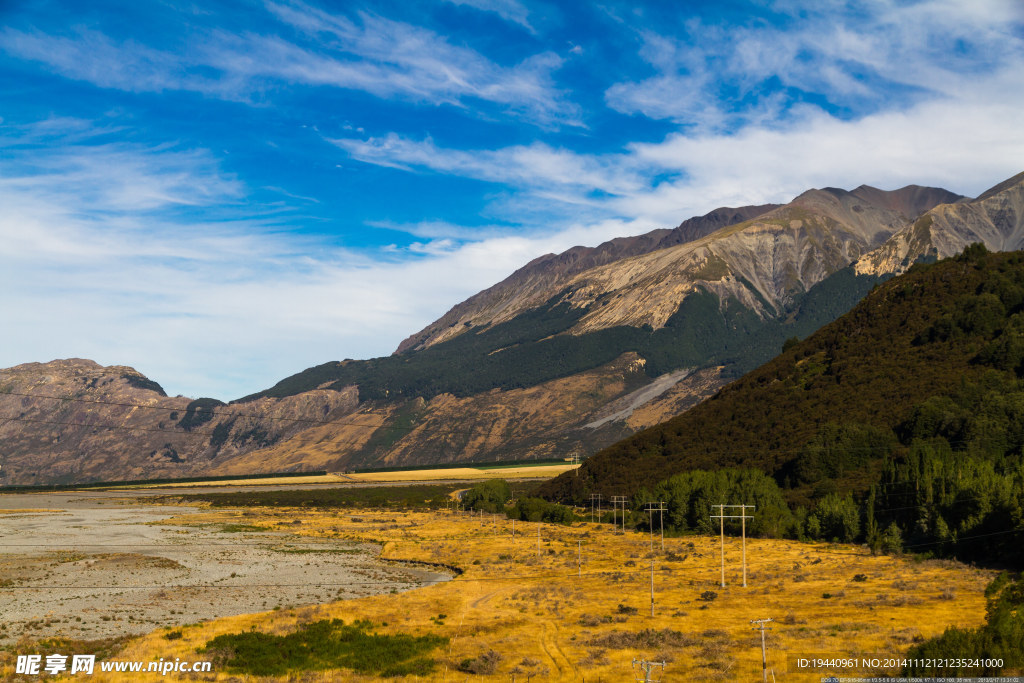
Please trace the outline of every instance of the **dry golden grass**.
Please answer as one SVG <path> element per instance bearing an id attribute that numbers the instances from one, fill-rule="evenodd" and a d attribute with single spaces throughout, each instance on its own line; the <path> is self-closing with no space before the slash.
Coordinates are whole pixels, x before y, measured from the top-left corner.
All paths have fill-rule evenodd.
<path id="1" fill-rule="evenodd" d="M 409 470 L 389 472 L 376 472 L 341 475 L 350 481 L 369 482 L 433 481 L 454 480 L 467 480 L 501 478 L 508 479 L 524 479 L 529 478 L 548 479 L 578 467 L 578 465 L 546 465 L 482 469 L 472 467 L 428 470 Z"/>
<path id="2" fill-rule="evenodd" d="M 302 476 L 290 477 L 273 477 L 254 479 L 245 479 L 189 482 L 161 483 L 117 486 L 110 489 L 118 489 L 177 488 L 221 487 L 232 486 L 257 486 L 280 485 L 309 484 L 339 484 L 351 481 L 337 474 L 329 473 L 325 475 Z"/>
<path id="3" fill-rule="evenodd" d="M 750 619 L 774 618 L 767 636 L 769 666 L 778 680 L 819 681 L 824 674 L 791 674 L 787 659 L 812 653 L 900 655 L 916 640 L 938 634 L 948 625 L 975 626 L 984 620 L 983 590 L 991 574 L 951 562 L 872 556 L 859 547 L 747 539 L 748 588 L 741 588 L 739 540 L 726 539 L 727 588 L 720 588 L 719 539 L 711 537 L 666 538 L 664 554 L 656 537 L 654 554 L 647 534 L 613 532 L 608 526 L 583 523 L 570 527 L 517 522 L 514 540 L 511 520 L 439 512 L 349 511 L 340 514 L 290 509 L 245 512 L 246 524 L 304 520 L 297 532 L 316 537 L 357 539 L 382 543 L 384 557 L 459 566 L 465 572 L 451 581 L 401 593 L 229 618 L 182 628 L 182 638 L 168 641 L 165 628 L 131 642 L 117 659 L 203 659 L 195 650 L 217 635 L 251 630 L 283 634 L 303 623 L 327 618 L 370 619 L 385 633 L 440 634 L 452 639 L 446 650 L 435 653 L 442 663 L 430 680 L 525 681 L 531 673 L 535 680 L 631 680 L 631 660 L 641 657 L 667 662 L 664 680 L 760 680 L 761 640 Z M 492 650 L 500 654 L 496 674 L 473 675 L 455 671 L 459 663 Z M 305 672 L 291 678 L 258 680 L 338 681 L 338 672 Z M 223 510 L 203 515 L 202 522 L 237 523 L 243 513 Z M 197 675 L 195 680 L 239 681 L 244 679 L 224 673 Z M 650 616 L 651 558 L 655 566 L 655 616 Z M 157 680 L 156 676 L 132 678 L 123 673 L 107 679 L 97 672 L 94 680 Z M 578 576 L 577 549 L 582 548 L 582 576 Z M 372 680 L 345 672 L 343 680 Z M 713 600 L 701 599 L 708 590 L 718 594 Z M 538 525 L 541 533 L 540 557 L 537 546 Z"/>
<path id="4" fill-rule="evenodd" d="M 548 479 L 575 468 L 579 465 L 564 465 L 546 465 L 483 469 L 469 467 L 444 469 L 410 470 L 345 474 L 331 473 L 324 475 L 302 476 L 282 478 L 247 479 L 132 485 L 110 487 L 114 489 L 181 488 L 244 486 L 290 485 L 297 484 L 337 484 L 354 483 L 465 480 L 478 480 L 495 478 L 516 479 Z"/>

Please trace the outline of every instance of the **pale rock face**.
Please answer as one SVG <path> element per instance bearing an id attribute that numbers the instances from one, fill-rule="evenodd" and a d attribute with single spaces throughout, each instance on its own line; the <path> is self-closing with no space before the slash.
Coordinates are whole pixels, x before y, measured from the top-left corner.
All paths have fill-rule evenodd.
<path id="1" fill-rule="evenodd" d="M 731 297 L 763 317 L 780 315 L 794 298 L 878 246 L 905 225 L 908 219 L 897 207 L 927 205 L 930 198 L 957 197 L 937 191 L 925 194 L 920 187 L 912 191 L 919 201 L 899 200 L 907 191 L 886 192 L 863 187 L 851 193 L 840 190 L 811 190 L 793 202 L 736 225 L 728 226 L 690 242 L 629 257 L 581 272 L 565 283 L 563 300 L 575 307 L 593 307 L 570 332 L 580 334 L 618 325 L 663 327 L 685 298 L 700 290 L 715 293 L 723 303 Z M 477 311 L 477 323 L 486 322 L 487 312 Z"/>
<path id="2" fill-rule="evenodd" d="M 879 248 L 865 255 L 856 262 L 855 269 L 858 274 L 900 274 L 921 257 L 947 258 L 961 252 L 967 246 L 973 243 L 982 243 L 991 251 L 1014 251 L 1024 248 L 1024 174 L 1020 174 L 985 193 L 975 201 L 942 204 L 933 208 L 913 223 L 905 227 Z"/>
<path id="3" fill-rule="evenodd" d="M 832 188 L 805 192 L 788 205 L 717 210 L 699 219 L 699 226 L 689 221 L 673 231 L 656 231 L 634 238 L 622 238 L 593 249 L 575 248 L 558 256 L 541 257 L 506 280 L 456 306 L 448 314 L 401 344 L 399 352 L 430 346 L 488 324 L 502 323 L 555 297 L 575 308 L 593 307 L 569 332 L 577 335 L 619 325 L 663 327 L 685 298 L 701 290 L 713 293 L 723 302 L 732 298 L 763 317 L 780 315 L 797 296 L 882 244 L 919 215 L 941 202 L 955 201 L 962 198 L 945 190 L 912 186 L 889 192 L 862 185 L 851 192 Z"/>
<path id="4" fill-rule="evenodd" d="M 575 247 L 561 254 L 550 254 L 537 258 L 504 280 L 458 304 L 438 320 L 402 342 L 396 353 L 425 348 L 452 338 L 473 328 L 507 321 L 530 309 L 541 305 L 566 288 L 578 274 L 635 256 L 693 241 L 723 227 L 752 218 L 774 209 L 778 205 L 763 205 L 737 208 L 719 208 L 703 216 L 689 219 L 672 230 L 660 229 L 639 236 L 617 238 L 593 248 Z"/>

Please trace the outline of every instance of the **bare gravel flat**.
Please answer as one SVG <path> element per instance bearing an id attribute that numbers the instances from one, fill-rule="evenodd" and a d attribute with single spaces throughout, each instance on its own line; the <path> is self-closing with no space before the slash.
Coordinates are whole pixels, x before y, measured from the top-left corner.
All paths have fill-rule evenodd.
<path id="1" fill-rule="evenodd" d="M 146 633 L 160 626 L 184 625 L 218 617 L 410 589 L 447 576 L 415 567 L 388 565 L 378 559 L 379 547 L 338 539 L 317 541 L 278 531 L 251 531 L 226 524 L 162 524 L 172 516 L 192 516 L 201 521 L 199 508 L 153 505 L 150 492 L 71 492 L 0 495 L 0 615 L 0 644 L 14 643 L 25 635 L 33 639 L 54 636 L 91 639 Z"/>

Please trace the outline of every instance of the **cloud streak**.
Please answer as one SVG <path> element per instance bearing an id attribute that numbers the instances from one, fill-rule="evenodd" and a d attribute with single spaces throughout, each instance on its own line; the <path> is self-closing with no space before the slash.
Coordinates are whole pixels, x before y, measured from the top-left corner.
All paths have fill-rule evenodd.
<path id="1" fill-rule="evenodd" d="M 447 0 L 453 4 L 471 7 L 486 12 L 491 12 L 496 14 L 506 21 L 520 25 L 529 31 L 535 32 L 529 21 L 529 10 L 517 0 Z"/>
<path id="2" fill-rule="evenodd" d="M 283 216 L 266 216 L 248 202 L 248 188 L 222 173 L 209 151 L 105 143 L 102 135 L 89 136 L 85 122 L 65 122 L 72 134 L 59 151 L 42 154 L 37 145 L 43 137 L 54 143 L 51 122 L 43 122 L 4 137 L 7 161 L 0 165 L 0 202 L 6 209 L 0 216 L 0 306 L 5 312 L 5 328 L 32 333 L 11 335 L 0 351 L 0 366 L 61 357 L 88 357 L 105 364 L 130 364 L 162 384 L 171 393 L 235 398 L 265 388 L 300 369 L 332 359 L 386 355 L 407 335 L 436 318 L 456 302 L 502 278 L 538 254 L 619 234 L 624 224 L 570 226 L 542 236 L 479 235 L 458 226 L 421 226 L 425 241 L 381 252 L 340 248 L 321 237 L 295 234 Z M 202 203 L 225 219 L 178 215 L 181 202 L 191 200 L 200 186 Z M 98 192 L 91 187 L 100 181 L 108 187 Z M 452 241 L 451 232 L 461 233 L 462 242 Z"/>
<path id="3" fill-rule="evenodd" d="M 430 139 L 420 141 L 408 139 L 393 133 L 383 137 L 365 140 L 349 139 L 334 139 L 330 141 L 355 159 L 368 163 L 410 170 L 425 170 L 525 188 L 550 195 L 559 188 L 576 190 L 579 202 L 583 203 L 585 194 L 593 192 L 620 194 L 635 192 L 646 186 L 646 179 L 628 167 L 628 160 L 618 155 L 600 156 L 578 154 L 565 149 L 557 149 L 540 142 L 492 150 L 460 150 L 439 147 Z"/>
<path id="4" fill-rule="evenodd" d="M 183 37 L 189 48 L 175 52 L 158 49 L 131 39 L 117 41 L 98 31 L 82 27 L 65 36 L 6 27 L 0 31 L 0 49 L 18 58 L 40 63 L 64 77 L 129 92 L 191 91 L 229 100 L 260 102 L 268 88 L 311 86 L 358 90 L 378 97 L 436 106 L 451 105 L 472 113 L 473 105 L 492 104 L 505 114 L 547 127 L 582 126 L 580 110 L 553 81 L 552 73 L 561 67 L 562 59 L 552 51 L 540 52 L 513 66 L 501 66 L 468 47 L 455 45 L 429 29 L 361 11 L 355 19 L 298 3 L 267 2 L 267 11 L 280 22 L 275 33 L 203 27 Z M 288 26 L 306 37 L 297 42 L 283 36 Z"/>
<path id="5" fill-rule="evenodd" d="M 876 0 L 869 3 L 776 3 L 771 7 L 780 15 L 777 23 L 723 26 L 691 19 L 672 34 L 645 28 L 638 30 L 639 53 L 654 73 L 646 79 L 620 82 L 606 89 L 606 104 L 620 112 L 670 120 L 698 130 L 735 130 L 752 122 L 780 120 L 804 101 L 820 98 L 832 106 L 859 116 L 898 106 L 909 106 L 935 95 L 956 96 L 977 77 L 1021 60 L 1021 10 L 1017 4 L 991 0 L 968 4 L 948 1 L 904 3 Z"/>

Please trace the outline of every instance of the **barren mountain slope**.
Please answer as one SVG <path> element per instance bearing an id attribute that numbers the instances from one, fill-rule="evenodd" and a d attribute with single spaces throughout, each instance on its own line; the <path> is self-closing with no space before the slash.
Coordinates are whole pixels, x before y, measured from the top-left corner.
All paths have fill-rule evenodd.
<path id="1" fill-rule="evenodd" d="M 685 298 L 700 288 L 713 292 L 723 301 L 731 297 L 764 317 L 779 315 L 802 293 L 882 243 L 914 217 L 903 212 L 931 208 L 939 200 L 960 198 L 943 190 L 913 186 L 890 192 L 863 186 L 852 192 L 835 189 L 807 191 L 789 204 L 750 220 L 720 229 L 698 240 L 619 261 L 584 272 L 568 283 L 567 300 L 577 307 L 591 306 L 601 300 L 572 330 L 577 333 L 624 324 L 635 326 L 647 324 L 656 329 L 664 325 Z"/>
<path id="2" fill-rule="evenodd" d="M 525 310 L 542 304 L 563 289 L 574 275 L 636 255 L 692 241 L 723 227 L 755 217 L 777 207 L 771 204 L 733 208 L 719 208 L 703 216 L 688 219 L 674 229 L 658 229 L 642 235 L 614 239 L 592 248 L 578 246 L 559 254 L 549 254 L 536 258 L 504 280 L 457 305 L 435 322 L 402 342 L 395 353 L 425 348 L 458 335 L 472 327 L 508 321 Z"/>
<path id="3" fill-rule="evenodd" d="M 289 471 L 297 468 L 339 470 L 355 468 L 498 460 L 562 458 L 575 451 L 584 455 L 635 430 L 658 423 L 701 401 L 725 384 L 717 367 L 669 378 L 655 392 L 631 402 L 629 397 L 649 382 L 643 370 L 644 360 L 629 352 L 608 365 L 524 389 L 496 390 L 468 397 L 441 394 L 427 401 L 420 397 L 403 403 L 365 402 L 356 411 L 335 422 L 312 426 L 267 448 L 218 459 L 211 473 L 224 474 L 258 471 Z M 609 407 L 618 408 L 619 420 L 590 425 L 609 413 Z"/>
<path id="4" fill-rule="evenodd" d="M 238 411 L 210 398 L 196 401 L 183 397 L 167 397 L 159 386 L 128 366 L 103 366 L 89 360 L 70 359 L 41 363 L 29 363 L 0 371 L 0 484 L 63 483 L 102 480 L 192 476 L 207 474 L 220 458 L 268 445 L 317 421 L 347 413 L 358 404 L 356 391 L 314 391 L 283 399 L 260 399 Z"/>
<path id="5" fill-rule="evenodd" d="M 854 267 L 859 274 L 899 273 L 904 271 L 915 261 L 922 258 L 946 258 L 960 252 L 968 244 L 979 242 L 994 251 L 1012 251 L 1024 248 L 1024 172 L 986 191 L 974 201 L 941 204 L 933 208 L 896 234 L 882 246 L 859 259 Z"/>

